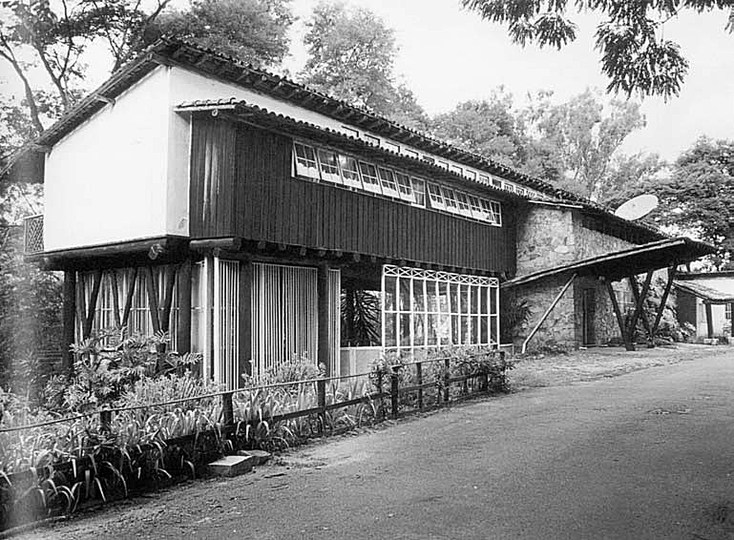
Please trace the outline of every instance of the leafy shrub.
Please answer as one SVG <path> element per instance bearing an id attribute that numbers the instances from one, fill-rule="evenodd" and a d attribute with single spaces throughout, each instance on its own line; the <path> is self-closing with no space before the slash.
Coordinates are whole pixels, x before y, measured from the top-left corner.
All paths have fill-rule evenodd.
<path id="1" fill-rule="evenodd" d="M 72 374 L 58 375 L 50 380 L 45 391 L 48 408 L 62 412 L 82 412 L 113 404 L 138 381 L 146 377 L 155 377 L 188 368 L 200 360 L 197 354 L 179 355 L 175 352 L 163 352 L 168 341 L 168 335 L 161 333 L 147 337 L 138 335 L 126 336 L 124 330 L 113 329 L 98 332 L 86 339 L 72 346 L 74 357 Z"/>
<path id="2" fill-rule="evenodd" d="M 527 324 L 531 313 L 530 308 L 526 300 L 518 298 L 514 292 L 508 292 L 501 290 L 501 298 L 500 303 L 501 307 L 499 315 L 500 323 L 500 343 L 512 343 L 519 334 L 523 326 Z"/>

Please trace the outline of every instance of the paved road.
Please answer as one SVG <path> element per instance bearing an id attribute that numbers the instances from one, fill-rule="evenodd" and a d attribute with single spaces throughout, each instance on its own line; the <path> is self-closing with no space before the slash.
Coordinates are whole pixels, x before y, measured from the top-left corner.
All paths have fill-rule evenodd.
<path id="1" fill-rule="evenodd" d="M 705 539 L 734 538 L 734 354 L 723 349 L 707 358 L 642 371 L 610 379 L 562 387 L 538 389 L 456 407 L 419 418 L 405 420 L 370 433 L 307 446 L 284 457 L 290 467 L 274 465 L 230 481 L 207 480 L 123 504 L 102 513 L 34 533 L 27 538 L 296 538 L 405 538 L 409 539 L 480 538 L 658 538 Z"/>

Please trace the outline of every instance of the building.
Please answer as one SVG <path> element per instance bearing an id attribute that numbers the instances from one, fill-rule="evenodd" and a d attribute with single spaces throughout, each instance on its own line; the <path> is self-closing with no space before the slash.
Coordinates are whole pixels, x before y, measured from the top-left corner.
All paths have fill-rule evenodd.
<path id="1" fill-rule="evenodd" d="M 594 204 L 494 162 L 456 148 L 284 79 L 183 41 L 166 38 L 124 67 L 15 158 L 5 175 L 33 175 L 45 184 L 45 214 L 27 220 L 28 256 L 65 273 L 65 335 L 68 343 L 98 328 L 122 324 L 138 331 L 168 331 L 177 350 L 204 353 L 204 374 L 235 387 L 243 374 L 260 374 L 296 354 L 322 362 L 332 374 L 360 371 L 383 349 L 416 356 L 441 346 L 498 346 L 501 286 L 515 287 L 538 307 L 546 306 L 577 279 L 571 300 L 556 301 L 562 321 L 544 318 L 546 334 L 575 343 L 608 335 L 595 327 L 602 306 L 592 308 L 600 276 L 611 281 L 689 261 L 709 252 L 709 247 L 686 239 L 669 239 L 648 226 L 623 220 Z M 353 347 L 348 333 L 342 340 L 340 297 L 357 291 L 379 300 L 379 339 Z M 579 322 L 577 303 L 586 308 Z"/>
<path id="2" fill-rule="evenodd" d="M 734 304 L 734 271 L 722 271 L 718 272 L 680 274 L 676 277 L 674 285 L 677 292 L 677 310 L 680 323 L 689 323 L 695 330 L 695 338 L 732 338 L 732 308 Z"/>

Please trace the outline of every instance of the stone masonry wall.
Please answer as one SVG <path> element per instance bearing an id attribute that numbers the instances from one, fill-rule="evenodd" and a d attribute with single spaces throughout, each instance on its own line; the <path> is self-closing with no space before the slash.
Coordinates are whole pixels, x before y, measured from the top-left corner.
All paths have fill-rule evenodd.
<path id="1" fill-rule="evenodd" d="M 518 218 L 517 247 L 517 276 L 527 275 L 535 272 L 574 261 L 574 235 L 572 214 L 569 209 L 537 206 L 533 206 Z"/>
<path id="2" fill-rule="evenodd" d="M 575 209 L 560 207 L 531 206 L 518 220 L 517 251 L 517 277 L 580 260 L 630 248 L 633 244 L 612 236 L 584 227 L 579 213 Z M 565 294 L 529 344 L 528 351 L 546 346 L 558 346 L 570 348 L 583 344 L 583 301 L 585 289 L 593 289 L 595 304 L 593 323 L 594 332 L 593 341 L 597 344 L 604 344 L 621 336 L 605 284 L 593 278 L 579 278 Z M 526 300 L 531 310 L 529 319 L 516 343 L 520 345 L 568 280 L 568 276 L 548 279 L 521 287 L 516 290 L 518 298 Z M 626 282 L 618 282 L 613 285 L 621 304 L 631 296 Z"/>

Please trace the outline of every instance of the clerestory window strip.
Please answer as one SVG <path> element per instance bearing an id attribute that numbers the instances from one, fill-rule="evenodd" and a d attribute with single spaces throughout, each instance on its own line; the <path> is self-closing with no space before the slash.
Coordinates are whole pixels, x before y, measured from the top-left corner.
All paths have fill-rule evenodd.
<path id="1" fill-rule="evenodd" d="M 315 146 L 294 140 L 294 175 L 314 181 L 322 181 L 397 199 L 415 206 L 445 212 L 497 226 L 502 225 L 501 204 L 454 188 L 423 180 L 394 169 L 376 165 L 330 149 Z"/>

